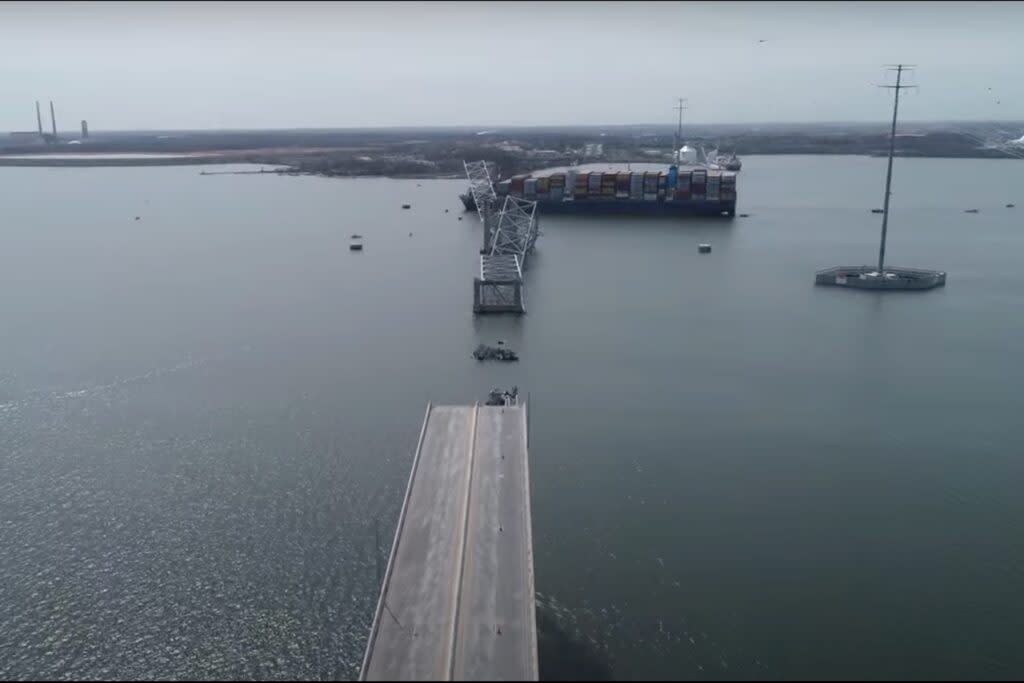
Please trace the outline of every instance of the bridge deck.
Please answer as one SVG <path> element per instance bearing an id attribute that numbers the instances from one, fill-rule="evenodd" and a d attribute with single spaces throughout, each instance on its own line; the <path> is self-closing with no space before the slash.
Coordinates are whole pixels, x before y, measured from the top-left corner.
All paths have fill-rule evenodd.
<path id="1" fill-rule="evenodd" d="M 538 680 L 527 444 L 526 406 L 509 406 L 438 406 L 428 407 L 362 671 L 363 680 Z"/>

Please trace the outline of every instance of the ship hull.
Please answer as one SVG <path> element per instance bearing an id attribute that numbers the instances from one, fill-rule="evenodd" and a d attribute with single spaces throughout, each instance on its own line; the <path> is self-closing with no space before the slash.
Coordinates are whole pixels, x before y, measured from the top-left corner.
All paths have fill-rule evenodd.
<path id="1" fill-rule="evenodd" d="M 657 201 L 618 199 L 603 200 L 589 198 L 581 200 L 537 200 L 538 211 L 544 214 L 620 215 L 700 215 L 717 216 L 726 215 L 731 216 L 735 214 L 735 201 L 681 200 Z"/>
<path id="2" fill-rule="evenodd" d="M 544 199 L 536 200 L 538 209 L 541 213 L 556 214 L 612 215 L 679 215 L 734 216 L 736 206 L 735 201 L 679 200 L 666 201 L 626 200 L 620 199 L 610 200 L 588 199 L 579 200 L 552 200 Z M 476 211 L 476 205 L 471 195 L 459 195 L 466 211 Z"/>

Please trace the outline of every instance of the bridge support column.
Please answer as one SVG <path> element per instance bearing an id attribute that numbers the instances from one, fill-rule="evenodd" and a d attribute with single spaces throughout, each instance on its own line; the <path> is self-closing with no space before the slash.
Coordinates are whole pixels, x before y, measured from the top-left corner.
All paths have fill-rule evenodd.
<path id="1" fill-rule="evenodd" d="M 500 280 L 484 280 L 480 278 L 474 278 L 474 313 L 478 314 L 495 313 L 511 313 L 522 314 L 526 312 L 523 280 L 518 279 Z"/>

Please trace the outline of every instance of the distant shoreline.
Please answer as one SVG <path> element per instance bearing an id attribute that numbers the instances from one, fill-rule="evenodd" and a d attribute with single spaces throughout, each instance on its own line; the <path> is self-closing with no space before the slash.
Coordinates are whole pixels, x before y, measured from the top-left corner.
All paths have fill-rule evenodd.
<path id="1" fill-rule="evenodd" d="M 172 155 L 165 157 L 153 157 L 115 158 L 98 155 L 92 158 L 48 158 L 44 154 L 33 158 L 0 156 L 0 167 L 112 167 L 233 165 L 242 164 L 280 167 L 266 173 L 302 175 L 322 175 L 326 177 L 378 177 L 382 175 L 393 175 L 397 177 L 452 177 L 457 175 L 449 172 L 397 174 L 355 172 L 351 174 L 334 172 L 328 173 L 293 168 L 293 161 L 276 160 L 264 158 L 254 159 L 246 154 L 216 154 Z M 742 156 L 837 156 L 886 157 L 885 153 L 877 151 L 850 152 L 830 150 L 805 150 L 777 152 L 757 151 Z M 950 152 L 923 153 L 914 151 L 897 153 L 896 158 L 988 159 L 1012 159 L 1012 157 L 991 152 L 974 154 Z M 628 159 L 629 163 L 660 163 L 659 159 L 645 158 Z M 619 163 L 618 161 L 604 160 L 608 163 Z M 545 164 L 538 164 L 539 169 Z"/>

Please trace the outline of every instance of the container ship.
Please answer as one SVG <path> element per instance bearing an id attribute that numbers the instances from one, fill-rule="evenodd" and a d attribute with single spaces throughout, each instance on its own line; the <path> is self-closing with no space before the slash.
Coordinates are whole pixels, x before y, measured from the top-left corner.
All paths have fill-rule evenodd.
<path id="1" fill-rule="evenodd" d="M 571 167 L 551 169 L 504 179 L 495 184 L 495 191 L 500 202 L 506 195 L 538 202 L 538 210 L 547 213 L 638 214 L 668 215 L 686 214 L 735 216 L 737 200 L 736 172 L 712 168 L 703 165 L 675 164 L 667 167 L 656 164 L 631 164 L 626 168 L 601 164 L 588 164 Z M 467 193 L 459 196 L 468 210 L 476 210 L 472 195 Z"/>

